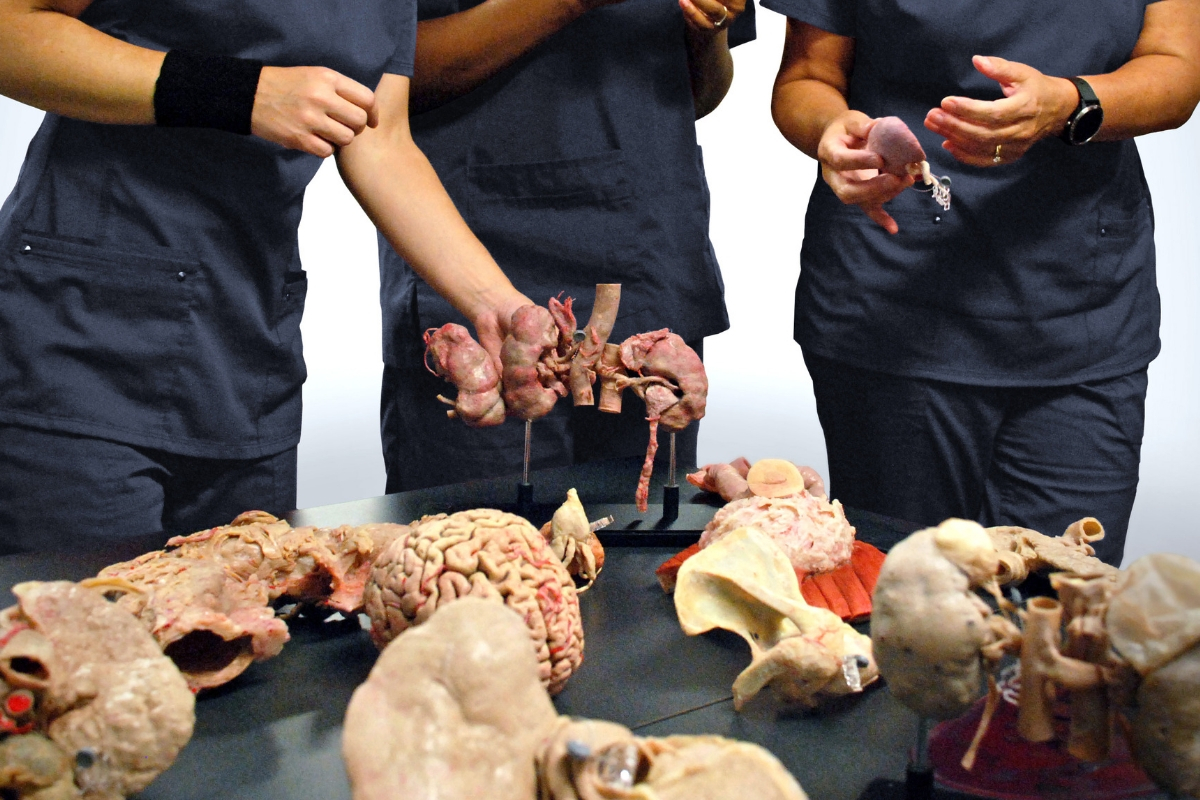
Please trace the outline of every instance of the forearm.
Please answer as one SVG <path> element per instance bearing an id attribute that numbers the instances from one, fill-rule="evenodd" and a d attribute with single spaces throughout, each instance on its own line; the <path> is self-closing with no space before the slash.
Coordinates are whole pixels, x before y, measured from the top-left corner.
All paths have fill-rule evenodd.
<path id="1" fill-rule="evenodd" d="M 414 72 L 410 92 L 410 106 L 414 114 L 430 109 L 473 90 L 550 36 L 583 14 L 586 10 L 582 0 L 488 0 L 466 11 L 418 23 Z"/>
<path id="2" fill-rule="evenodd" d="M 1085 78 L 1096 93 L 1104 110 L 1104 123 L 1095 140 L 1117 140 L 1180 127 L 1187 121 L 1200 101 L 1200 69 L 1196 63 L 1165 55 L 1155 55 L 1135 58 L 1113 73 Z"/>
<path id="3" fill-rule="evenodd" d="M 32 8 L 29 3 L 0 0 L 0 93 L 43 110 L 88 121 L 117 124 L 150 124 L 154 122 L 153 98 L 155 85 L 165 54 L 126 43 L 99 31 L 63 12 L 46 8 Z"/>
<path id="4" fill-rule="evenodd" d="M 428 161 L 410 139 L 386 143 L 369 141 L 377 133 L 372 130 L 361 135 L 352 146 L 342 149 L 338 156 L 338 165 L 346 184 L 373 222 L 397 251 L 430 286 L 473 322 L 490 309 L 510 305 L 520 296 L 483 246 L 466 225 Z"/>
<path id="5" fill-rule="evenodd" d="M 849 79 L 852 70 L 854 47 L 853 39 L 832 34 L 789 19 L 782 63 L 774 85 L 772 97 L 772 114 L 775 124 L 787 140 L 811 158 L 817 159 L 818 147 L 823 134 L 831 122 L 849 109 L 847 99 Z"/>
<path id="6" fill-rule="evenodd" d="M 1185 123 L 1200 100 L 1200 0 L 1164 0 L 1146 6 L 1142 31 L 1129 61 L 1113 72 L 1104 75 L 1084 76 L 1097 95 L 1104 110 L 1104 123 L 1095 138 L 1099 140 L 1116 140 L 1178 127 Z"/>
<path id="7" fill-rule="evenodd" d="M 825 130 L 834 119 L 848 110 L 847 102 L 840 92 L 828 84 L 816 79 L 800 79 L 781 84 L 777 82 L 772 97 L 772 116 L 777 127 L 787 140 L 811 158 L 817 159 L 818 146 Z"/>
<path id="8" fill-rule="evenodd" d="M 732 82 L 734 66 L 728 43 L 728 29 L 712 33 L 687 27 L 685 33 L 687 44 L 689 75 L 696 119 L 705 116 L 716 108 L 727 94 Z"/>

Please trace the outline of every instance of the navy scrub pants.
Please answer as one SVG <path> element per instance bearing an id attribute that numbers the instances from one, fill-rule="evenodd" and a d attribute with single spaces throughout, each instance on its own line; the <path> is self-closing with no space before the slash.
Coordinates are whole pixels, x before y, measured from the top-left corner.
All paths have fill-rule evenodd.
<path id="1" fill-rule="evenodd" d="M 195 458 L 83 436 L 0 424 L 0 552 L 45 551 L 103 547 L 103 540 L 162 532 L 165 536 L 186 534 L 227 523 L 244 511 L 258 508 L 280 516 L 296 508 L 296 448 L 255 460 Z"/>
<path id="2" fill-rule="evenodd" d="M 436 399 L 439 394 L 453 397 L 455 387 L 423 368 L 410 369 L 384 366 L 381 396 L 381 434 L 387 478 L 386 493 L 391 493 L 522 473 L 525 424 L 514 418 L 492 428 L 470 428 L 460 420 L 446 417 L 448 407 Z M 643 402 L 630 391 L 625 391 L 620 415 L 599 412 L 595 407 L 574 407 L 569 396 L 560 399 L 550 414 L 532 423 L 531 470 L 644 454 L 650 437 Z M 695 467 L 699 423 L 694 423 L 675 437 L 678 473 Z M 664 469 L 669 461 L 669 432 L 660 427 L 655 470 Z M 702 342 L 687 343 L 702 356 Z M 637 476 L 631 476 L 630 499 L 631 503 Z"/>
<path id="3" fill-rule="evenodd" d="M 1086 516 L 1097 517 L 1107 531 L 1104 540 L 1095 543 L 1097 557 L 1119 567 L 1137 487 L 1147 385 L 1146 369 L 1115 378 L 1059 387 L 985 387 L 895 376 L 854 367 L 805 352 L 805 361 L 811 376 L 828 453 L 831 495 L 847 505 L 931 526 L 949 517 L 973 519 L 984 525 L 1019 525 L 1056 537 L 1072 522 Z"/>

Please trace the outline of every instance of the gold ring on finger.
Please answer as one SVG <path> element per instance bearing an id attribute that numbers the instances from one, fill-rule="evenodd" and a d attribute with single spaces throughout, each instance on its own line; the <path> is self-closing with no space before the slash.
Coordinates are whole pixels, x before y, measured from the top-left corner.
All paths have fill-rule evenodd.
<path id="1" fill-rule="evenodd" d="M 994 153 L 992 160 L 992 164 L 998 164 L 1002 163 L 1002 154 L 1001 156 L 1002 144 L 997 144 Z"/>

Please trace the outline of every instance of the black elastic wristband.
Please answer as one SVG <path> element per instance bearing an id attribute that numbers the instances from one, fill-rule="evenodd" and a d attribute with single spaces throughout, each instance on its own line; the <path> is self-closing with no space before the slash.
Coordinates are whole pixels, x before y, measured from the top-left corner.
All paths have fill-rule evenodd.
<path id="1" fill-rule="evenodd" d="M 168 127 L 195 127 L 212 128 L 245 135 L 250 133 L 254 100 L 263 63 L 257 60 L 209 55 L 186 50 L 176 49 L 168 52 L 163 62 L 156 84 L 154 99 L 156 125 Z"/>

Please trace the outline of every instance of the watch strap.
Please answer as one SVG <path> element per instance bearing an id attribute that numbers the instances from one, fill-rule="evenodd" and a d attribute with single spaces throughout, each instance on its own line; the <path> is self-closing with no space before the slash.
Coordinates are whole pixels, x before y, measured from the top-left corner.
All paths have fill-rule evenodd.
<path id="1" fill-rule="evenodd" d="M 1076 76 L 1068 78 L 1076 88 L 1079 95 L 1079 101 L 1076 108 L 1068 118 L 1059 136 L 1063 141 L 1070 145 L 1080 145 L 1092 137 L 1090 135 L 1082 141 L 1077 141 L 1075 134 L 1077 125 L 1083 117 L 1092 114 L 1098 114 L 1102 121 L 1103 112 L 1099 99 L 1088 82 L 1080 77 Z"/>
<path id="2" fill-rule="evenodd" d="M 1100 105 L 1099 99 L 1088 82 L 1082 78 L 1076 76 L 1068 79 L 1075 85 L 1080 96 L 1080 104 L 1076 110 L 1076 114 L 1085 107 L 1090 106 L 1096 106 Z"/>

